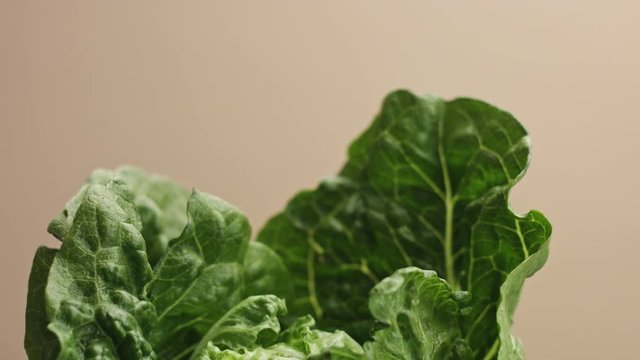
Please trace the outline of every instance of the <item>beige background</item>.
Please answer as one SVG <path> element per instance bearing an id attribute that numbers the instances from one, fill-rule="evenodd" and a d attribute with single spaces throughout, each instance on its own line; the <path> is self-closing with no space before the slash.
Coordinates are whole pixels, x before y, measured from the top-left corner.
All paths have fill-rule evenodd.
<path id="1" fill-rule="evenodd" d="M 26 286 L 32 255 L 39 244 L 57 245 L 44 229 L 92 169 L 130 163 L 171 176 L 183 184 L 214 193 L 240 206 L 258 227 L 298 189 L 314 186 L 319 178 L 335 173 L 344 160 L 346 144 L 368 125 L 386 92 L 399 87 L 450 97 L 464 95 L 484 99 L 513 112 L 530 130 L 535 148 L 531 170 L 511 196 L 518 212 L 536 208 L 544 211 L 555 225 L 550 262 L 528 283 L 517 316 L 516 332 L 523 338 L 530 359 L 634 359 L 640 351 L 640 308 L 638 186 L 640 63 L 640 8 L 635 1 L 457 1 L 201 1 L 40 1 L 0 0 L 0 234 L 3 243 L 0 252 L 0 359 L 24 359 L 22 344 Z"/>

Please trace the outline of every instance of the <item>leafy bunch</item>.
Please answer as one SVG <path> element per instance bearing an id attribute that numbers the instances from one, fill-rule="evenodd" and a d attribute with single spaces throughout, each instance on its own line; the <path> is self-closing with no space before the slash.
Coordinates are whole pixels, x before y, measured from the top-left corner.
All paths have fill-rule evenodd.
<path id="1" fill-rule="evenodd" d="M 47 228 L 61 243 L 60 249 L 38 248 L 29 281 L 25 343 L 29 359 L 207 359 L 450 359 L 523 359 L 521 344 L 509 331 L 523 282 L 545 264 L 551 227 L 541 212 L 532 211 L 522 216 L 514 214 L 508 207 L 508 193 L 528 167 L 530 145 L 526 130 L 508 113 L 475 99 L 444 100 L 398 91 L 389 95 L 371 126 L 349 148 L 349 159 L 337 176 L 322 181 L 317 189 L 299 192 L 252 240 L 249 222 L 239 210 L 219 198 L 196 191 L 190 192 L 165 178 L 130 167 L 96 171 Z"/>

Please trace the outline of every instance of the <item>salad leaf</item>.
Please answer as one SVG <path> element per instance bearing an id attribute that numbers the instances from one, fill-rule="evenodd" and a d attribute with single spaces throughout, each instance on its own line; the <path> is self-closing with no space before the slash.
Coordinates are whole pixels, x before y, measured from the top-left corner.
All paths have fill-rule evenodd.
<path id="1" fill-rule="evenodd" d="M 248 221 L 236 208 L 220 199 L 195 191 L 188 203 L 188 224 L 180 237 L 171 242 L 169 249 L 157 266 L 154 279 L 145 287 L 158 313 L 158 323 L 151 335 L 154 347 L 162 357 L 173 357 L 193 347 L 212 325 L 234 305 L 243 299 L 243 279 L 242 266 L 251 231 Z"/>
<path id="2" fill-rule="evenodd" d="M 190 193 L 181 186 L 162 176 L 147 173 L 140 169 L 129 166 L 124 166 L 111 173 L 106 173 L 109 178 L 119 176 L 129 185 L 130 191 L 134 194 L 136 207 L 140 214 L 143 225 L 142 234 L 146 241 L 149 260 L 153 267 L 166 252 L 169 241 L 179 236 L 187 223 L 187 213 L 186 208 Z"/>
<path id="3" fill-rule="evenodd" d="M 374 336 L 374 341 L 366 344 L 368 359 L 470 359 L 470 352 L 462 336 L 460 325 L 461 318 L 460 305 L 463 305 L 468 295 L 463 292 L 453 292 L 450 286 L 433 271 L 423 270 L 413 267 L 407 267 L 399 270 L 376 285 L 371 292 L 369 307 L 374 317 L 386 324 L 388 328 L 378 331 Z"/>
<path id="4" fill-rule="evenodd" d="M 50 269 L 56 254 L 59 251 L 42 246 L 37 249 L 33 262 L 32 270 L 30 275 L 28 288 L 26 318 L 26 327 L 24 345 L 26 351 L 29 359 L 45 360 L 54 359 L 58 351 L 58 343 L 53 333 L 47 329 L 48 321 L 46 311 L 45 294 L 45 290 Z"/>
<path id="5" fill-rule="evenodd" d="M 281 340 L 305 354 L 309 358 L 356 359 L 362 359 L 364 354 L 362 347 L 345 332 L 340 330 L 336 330 L 331 332 L 313 329 L 315 322 L 314 317 L 307 315 L 297 319 L 281 336 Z"/>
<path id="6" fill-rule="evenodd" d="M 165 252 L 169 241 L 180 235 L 187 222 L 186 208 L 190 193 L 177 184 L 162 176 L 147 173 L 140 169 L 130 166 L 123 166 L 113 171 L 102 169 L 95 170 L 88 178 L 84 188 L 92 184 L 105 184 L 115 178 L 122 180 L 127 186 L 129 191 L 133 194 L 136 209 L 140 216 L 143 226 L 141 231 L 146 243 L 148 257 L 151 265 L 155 265 Z M 81 199 L 82 190 L 68 202 L 64 210 L 49 226 L 49 232 L 61 240 L 72 221 Z"/>
<path id="7" fill-rule="evenodd" d="M 238 350 L 249 350 L 261 344 L 268 344 L 274 341 L 280 330 L 280 325 L 278 317 L 286 313 L 285 301 L 272 295 L 249 296 L 230 310 L 212 326 L 202 339 L 199 347 L 194 354 L 196 358 L 203 350 L 204 346 L 210 343 L 223 348 Z"/>
<path id="8" fill-rule="evenodd" d="M 434 270 L 455 289 L 471 292 L 470 312 L 461 325 L 463 335 L 473 352 L 474 358 L 481 359 L 499 345 L 499 326 L 496 318 L 501 286 L 513 270 L 547 243 L 551 229 L 543 215 L 534 211 L 520 217 L 508 208 L 508 192 L 524 173 L 529 161 L 529 139 L 525 130 L 510 114 L 480 101 L 469 99 L 446 101 L 432 97 L 420 97 L 405 91 L 397 91 L 388 96 L 372 125 L 349 147 L 349 160 L 337 177 L 323 181 L 317 189 L 300 192 L 290 201 L 285 210 L 267 224 L 258 237 L 281 256 L 291 274 L 305 274 L 293 280 L 297 302 L 291 308 L 293 314 L 315 313 L 322 327 L 344 329 L 361 342 L 369 338 L 374 319 L 365 307 L 369 290 L 382 278 L 390 275 L 397 269 L 410 266 Z"/>
<path id="9" fill-rule="evenodd" d="M 45 298 L 49 323 L 48 327 L 57 337 L 60 347 L 57 359 L 112 358 L 145 359 L 156 359 L 155 354 L 147 338 L 148 333 L 155 323 L 155 311 L 150 303 L 143 299 L 143 287 L 151 277 L 152 272 L 146 257 L 144 240 L 140 234 L 141 222 L 134 209 L 133 198 L 122 181 L 114 180 L 104 184 L 92 184 L 85 187 L 78 198 L 78 206 L 63 239 L 63 245 L 51 264 L 45 291 Z"/>
<path id="10" fill-rule="evenodd" d="M 534 254 L 530 256 L 508 275 L 500 290 L 501 294 L 501 299 L 497 313 L 497 320 L 500 327 L 500 337 L 499 358 L 507 360 L 524 358 L 524 352 L 521 343 L 516 337 L 511 334 L 511 327 L 513 319 L 513 315 L 518 302 L 523 283 L 526 278 L 531 276 L 541 268 L 545 263 L 548 257 L 548 241 Z"/>
<path id="11" fill-rule="evenodd" d="M 234 207 L 215 197 L 194 191 L 185 209 L 186 225 L 181 235 L 172 241 L 153 271 L 147 258 L 143 215 L 145 210 L 137 203 L 141 195 L 130 191 L 141 188 L 130 184 L 154 182 L 132 177 L 145 174 L 129 167 L 113 172 L 99 169 L 67 204 L 62 214 L 53 220 L 48 229 L 63 242 L 60 250 L 42 248 L 37 252 L 31 276 L 25 344 L 31 359 L 79 359 L 101 356 L 108 358 L 184 358 L 189 356 L 199 341 L 215 322 L 250 292 L 256 294 L 271 292 L 286 295 L 290 288 L 284 283 L 277 284 L 276 278 L 287 272 L 278 256 L 262 244 L 251 245 L 250 257 L 245 258 L 251 229 L 246 217 Z M 245 290 L 245 278 L 250 287 Z"/>
<path id="12" fill-rule="evenodd" d="M 362 347 L 345 333 L 341 331 L 328 332 L 312 329 L 315 323 L 312 317 L 306 316 L 297 319 L 290 328 L 280 334 L 280 327 L 277 317 L 282 317 L 286 311 L 284 301 L 274 296 L 266 295 L 249 297 L 235 307 L 218 322 L 203 339 L 191 360 L 230 359 L 311 359 L 328 358 L 342 360 L 354 359 L 364 360 L 364 351 Z"/>

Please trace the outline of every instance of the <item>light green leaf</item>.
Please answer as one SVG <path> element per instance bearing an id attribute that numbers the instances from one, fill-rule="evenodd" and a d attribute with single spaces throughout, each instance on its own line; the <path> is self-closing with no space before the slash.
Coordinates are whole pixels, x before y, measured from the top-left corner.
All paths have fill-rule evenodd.
<path id="1" fill-rule="evenodd" d="M 460 327 L 461 315 L 459 305 L 468 296 L 463 292 L 454 293 L 449 285 L 433 271 L 423 270 L 413 267 L 399 269 L 391 276 L 384 279 L 372 289 L 369 303 L 369 307 L 374 317 L 388 326 L 388 328 L 380 330 L 374 334 L 374 341 L 365 345 L 368 359 L 389 359 L 424 360 L 469 359 L 471 354 L 463 338 Z"/>
<path id="2" fill-rule="evenodd" d="M 523 283 L 526 278 L 531 276 L 541 268 L 545 263 L 548 257 L 548 247 L 549 243 L 545 242 L 535 254 L 529 257 L 511 272 L 501 287 L 501 299 L 497 313 L 497 318 L 500 328 L 500 344 L 498 358 L 500 360 L 520 360 L 524 359 L 524 353 L 521 343 L 516 337 L 511 334 L 511 327 L 513 320 L 513 315 L 518 302 Z"/>
<path id="3" fill-rule="evenodd" d="M 234 207 L 220 199 L 203 193 L 194 192 L 188 204 L 188 224 L 181 236 L 170 243 L 167 253 L 157 265 L 154 280 L 147 285 L 147 292 L 158 312 L 158 324 L 153 330 L 151 339 L 160 358 L 173 358 L 179 354 L 189 353 L 201 338 L 223 315 L 243 298 L 242 266 L 251 231 L 247 218 Z"/>
<path id="4" fill-rule="evenodd" d="M 127 186 L 129 191 L 134 195 L 135 209 L 140 215 L 143 226 L 141 231 L 146 243 L 150 264 L 154 266 L 165 252 L 169 241 L 179 236 L 187 222 L 186 210 L 189 194 L 183 187 L 164 177 L 153 174 L 149 174 L 142 170 L 131 166 L 123 166 L 115 170 L 97 169 L 87 178 L 87 184 L 105 184 L 115 178 L 121 179 Z M 63 213 L 50 223 L 48 231 L 59 239 L 63 238 L 64 234 L 71 223 L 81 200 L 81 191 L 68 202 Z"/>
<path id="5" fill-rule="evenodd" d="M 155 359 L 155 354 L 146 338 L 149 331 L 155 322 L 155 312 L 152 305 L 143 299 L 143 286 L 151 277 L 151 269 L 146 257 L 144 241 L 139 231 L 141 224 L 133 205 L 133 196 L 128 191 L 125 184 L 116 179 L 105 184 L 92 184 L 85 186 L 77 198 L 77 206 L 63 235 L 61 250 L 56 254 L 51 266 L 45 291 L 49 328 L 57 337 L 60 344 L 59 360 L 96 358 Z"/>
<path id="6" fill-rule="evenodd" d="M 311 329 L 315 323 L 312 317 L 308 316 L 300 318 L 288 329 L 279 336 L 280 326 L 277 317 L 285 314 L 286 308 L 283 301 L 272 295 L 262 295 L 249 297 L 237 305 L 215 324 L 204 338 L 192 356 L 191 360 L 230 359 L 311 359 L 329 358 L 339 360 L 364 360 L 364 352 L 362 347 L 345 333 L 341 331 L 329 332 Z"/>
<path id="7" fill-rule="evenodd" d="M 273 295 L 249 296 L 230 310 L 212 326 L 202 340 L 191 359 L 196 359 L 206 352 L 209 343 L 221 348 L 237 350 L 250 350 L 261 345 L 268 345 L 274 342 L 280 331 L 280 324 L 278 318 L 286 313 L 285 301 Z"/>
<path id="8" fill-rule="evenodd" d="M 306 355 L 284 344 L 278 344 L 268 348 L 263 348 L 259 347 L 249 351 L 222 350 L 211 343 L 208 343 L 206 350 L 200 353 L 192 360 L 302 360 L 307 359 Z"/>
<path id="9" fill-rule="evenodd" d="M 364 359 L 364 351 L 361 346 L 344 331 L 338 330 L 330 332 L 312 329 L 315 325 L 315 321 L 312 316 L 307 315 L 297 319 L 290 328 L 281 334 L 280 340 L 303 353 L 309 358 L 329 358 L 339 360 Z"/>
<path id="10" fill-rule="evenodd" d="M 432 97 L 418 97 L 404 90 L 389 94 L 372 125 L 349 148 L 349 160 L 338 177 L 324 181 L 316 190 L 301 192 L 292 199 L 283 213 L 276 215 L 257 237 L 280 255 L 294 279 L 296 301 L 290 309 L 295 316 L 313 311 L 322 327 L 344 329 L 361 341 L 369 338 L 373 320 L 366 307 L 368 291 L 381 279 L 404 267 L 411 266 L 434 270 L 455 289 L 471 292 L 471 311 L 461 325 L 463 335 L 471 347 L 475 359 L 481 359 L 492 350 L 500 334 L 496 317 L 501 286 L 511 272 L 528 257 L 534 255 L 551 234 L 549 224 L 540 213 L 533 212 L 521 217 L 514 214 L 508 207 L 508 192 L 524 173 L 529 161 L 529 139 L 525 130 L 510 114 L 478 100 L 458 99 L 448 102 Z"/>
<path id="11" fill-rule="evenodd" d="M 54 334 L 47 329 L 48 321 L 46 312 L 45 295 L 46 284 L 51 266 L 58 250 L 45 247 L 39 247 L 35 255 L 29 280 L 26 315 L 26 325 L 24 342 L 24 346 L 30 360 L 50 360 L 55 359 L 59 349 L 59 344 Z"/>

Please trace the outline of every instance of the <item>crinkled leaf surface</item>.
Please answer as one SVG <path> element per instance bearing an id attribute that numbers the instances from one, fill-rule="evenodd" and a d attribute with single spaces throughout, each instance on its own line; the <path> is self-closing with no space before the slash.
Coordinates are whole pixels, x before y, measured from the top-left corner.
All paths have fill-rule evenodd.
<path id="1" fill-rule="evenodd" d="M 194 192 L 188 204 L 188 223 L 181 236 L 171 242 L 167 252 L 157 266 L 154 279 L 147 287 L 147 292 L 158 312 L 158 325 L 154 328 L 151 338 L 155 349 L 162 358 L 172 358 L 184 352 L 187 356 L 200 339 L 229 309 L 242 300 L 244 292 L 242 270 L 242 266 L 251 231 L 247 218 L 234 207 L 220 199 L 203 193 Z"/>
<path id="2" fill-rule="evenodd" d="M 222 350 L 211 343 L 208 343 L 205 351 L 200 352 L 194 360 L 302 360 L 307 359 L 306 355 L 285 344 L 277 344 L 271 347 L 265 348 L 260 347 L 247 351 Z"/>
<path id="3" fill-rule="evenodd" d="M 328 332 L 312 329 L 315 323 L 312 317 L 308 316 L 297 319 L 289 329 L 278 335 L 280 327 L 277 317 L 282 317 L 286 311 L 284 301 L 272 295 L 262 295 L 249 297 L 237 305 L 212 327 L 192 356 L 191 360 L 234 359 L 319 359 L 329 358 L 339 360 L 364 360 L 364 349 L 343 331 Z"/>
<path id="4" fill-rule="evenodd" d="M 280 337 L 280 341 L 284 342 L 304 353 L 309 358 L 356 359 L 362 359 L 364 354 L 362 347 L 344 331 L 338 330 L 331 332 L 314 329 L 315 323 L 315 319 L 308 314 L 297 319 Z"/>
<path id="5" fill-rule="evenodd" d="M 35 255 L 29 280 L 26 315 L 26 324 L 24 346 L 30 360 L 46 360 L 55 359 L 59 348 L 58 342 L 54 334 L 47 329 L 49 321 L 46 313 L 45 294 L 46 285 L 50 269 L 56 254 L 58 250 L 45 247 L 39 247 Z"/>
<path id="6" fill-rule="evenodd" d="M 181 186 L 162 176 L 147 173 L 135 167 L 123 166 L 112 173 L 108 172 L 108 177 L 120 176 L 128 185 L 135 198 L 135 203 L 143 224 L 142 234 L 146 242 L 148 255 L 151 264 L 155 265 L 166 251 L 169 241 L 179 236 L 187 223 L 187 203 L 190 196 L 189 192 Z M 96 172 L 91 178 L 100 177 Z"/>
<path id="7" fill-rule="evenodd" d="M 246 298 L 230 310 L 213 325 L 202 339 L 192 358 L 197 359 L 207 352 L 208 345 L 212 344 L 219 348 L 246 351 L 261 345 L 270 345 L 280 333 L 280 324 L 278 318 L 286 313 L 286 306 L 284 300 L 272 295 L 261 295 Z"/>
<path id="8" fill-rule="evenodd" d="M 179 185 L 162 176 L 147 173 L 140 169 L 129 166 L 123 166 L 115 170 L 100 169 L 93 172 L 87 179 L 87 184 L 105 184 L 112 179 L 119 178 L 126 184 L 129 190 L 133 195 L 137 211 L 140 215 L 143 226 L 142 233 L 146 243 L 148 256 L 151 265 L 155 265 L 165 252 L 169 241 L 179 236 L 187 223 L 186 209 L 189 196 L 189 192 Z M 49 231 L 60 239 L 73 219 L 80 200 L 81 192 L 68 202 L 62 214 L 50 224 Z"/>
<path id="9" fill-rule="evenodd" d="M 459 304 L 466 300 L 468 295 L 462 292 L 454 293 L 449 285 L 433 271 L 423 270 L 413 267 L 407 267 L 399 270 L 391 276 L 384 279 L 372 289 L 369 303 L 369 307 L 374 317 L 389 327 L 376 332 L 373 341 L 366 344 L 367 358 L 372 359 L 403 359 L 412 360 L 435 359 L 439 360 L 454 359 L 469 359 L 471 354 L 463 338 L 460 326 L 461 316 Z"/>
<path id="10" fill-rule="evenodd" d="M 402 267 L 413 266 L 434 270 L 456 290 L 466 290 L 472 294 L 471 311 L 461 325 L 463 335 L 473 351 L 474 358 L 481 359 L 497 349 L 499 332 L 496 316 L 501 286 L 512 271 L 527 258 L 533 255 L 548 241 L 551 226 L 541 214 L 535 211 L 520 217 L 508 208 L 508 191 L 524 173 L 529 161 L 529 139 L 525 130 L 510 114 L 478 100 L 458 99 L 447 102 L 437 98 L 415 96 L 405 90 L 389 94 L 374 122 L 349 148 L 349 160 L 338 177 L 322 182 L 316 190 L 301 192 L 292 199 L 284 212 L 274 217 L 260 233 L 259 240 L 265 242 L 282 257 L 294 279 L 296 301 L 290 306 L 293 314 L 315 313 L 321 326 L 344 329 L 361 341 L 369 338 L 373 320 L 366 307 L 368 291 L 380 280 Z"/>
<path id="11" fill-rule="evenodd" d="M 152 272 L 146 257 L 145 244 L 140 232 L 141 224 L 133 202 L 133 197 L 124 183 L 117 179 L 104 184 L 91 184 L 85 187 L 76 198 L 78 205 L 62 238 L 63 242 L 51 265 L 45 292 L 49 328 L 57 337 L 60 345 L 59 360 L 74 359 L 115 358 L 128 359 L 156 359 L 155 354 L 147 338 L 148 333 L 155 323 L 155 311 L 150 303 L 143 299 L 143 287 L 150 280 Z"/>

